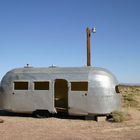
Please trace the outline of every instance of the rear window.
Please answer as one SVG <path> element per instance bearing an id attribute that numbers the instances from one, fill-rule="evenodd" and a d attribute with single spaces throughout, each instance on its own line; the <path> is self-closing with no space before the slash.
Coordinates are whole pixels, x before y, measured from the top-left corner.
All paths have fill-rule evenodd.
<path id="1" fill-rule="evenodd" d="M 116 93 L 120 93 L 119 87 L 118 84 L 115 88 Z"/>

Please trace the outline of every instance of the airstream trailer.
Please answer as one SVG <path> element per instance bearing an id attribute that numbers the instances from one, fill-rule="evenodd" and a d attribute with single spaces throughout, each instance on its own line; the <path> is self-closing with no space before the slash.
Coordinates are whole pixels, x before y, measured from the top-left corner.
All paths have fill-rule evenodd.
<path id="1" fill-rule="evenodd" d="M 115 88 L 118 83 L 114 75 L 105 69 L 93 67 L 65 68 L 58 67 L 40 68 L 27 67 L 22 68 L 14 69 L 8 72 L 3 78 L 1 82 L 0 106 L 0 108 L 6 110 L 14 112 L 18 112 L 33 113 L 41 115 L 48 115 L 48 113 L 52 113 L 65 112 L 71 115 L 79 115 L 85 116 L 109 114 L 113 111 L 120 109 L 120 96 L 116 92 Z"/>

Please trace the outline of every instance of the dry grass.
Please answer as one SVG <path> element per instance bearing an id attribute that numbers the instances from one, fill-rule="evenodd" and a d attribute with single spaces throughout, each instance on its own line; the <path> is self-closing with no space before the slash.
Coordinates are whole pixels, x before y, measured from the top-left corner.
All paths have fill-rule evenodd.
<path id="1" fill-rule="evenodd" d="M 119 91 L 123 94 L 138 94 L 136 95 L 140 94 L 140 86 L 133 86 L 129 85 L 131 86 L 127 85 L 119 85 Z"/>
<path id="2" fill-rule="evenodd" d="M 136 107 L 134 108 L 138 107 L 139 103 L 138 99 L 137 101 L 137 96 L 134 94 L 126 94 L 122 95 L 123 97 L 123 106 L 126 107 Z"/>
<path id="3" fill-rule="evenodd" d="M 122 111 L 115 111 L 111 113 L 112 118 L 112 122 L 123 122 L 128 120 L 128 114 Z"/>
<path id="4" fill-rule="evenodd" d="M 119 88 L 119 90 L 122 95 L 122 107 L 127 107 L 140 108 L 140 86 L 134 86 L 120 85 Z"/>

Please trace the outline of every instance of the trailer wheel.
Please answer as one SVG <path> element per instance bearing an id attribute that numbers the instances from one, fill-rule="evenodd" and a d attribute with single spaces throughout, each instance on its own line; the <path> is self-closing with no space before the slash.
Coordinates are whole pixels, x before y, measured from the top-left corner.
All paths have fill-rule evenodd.
<path id="1" fill-rule="evenodd" d="M 37 110 L 33 112 L 33 116 L 36 118 L 47 118 L 51 115 L 50 114 L 48 110 Z"/>

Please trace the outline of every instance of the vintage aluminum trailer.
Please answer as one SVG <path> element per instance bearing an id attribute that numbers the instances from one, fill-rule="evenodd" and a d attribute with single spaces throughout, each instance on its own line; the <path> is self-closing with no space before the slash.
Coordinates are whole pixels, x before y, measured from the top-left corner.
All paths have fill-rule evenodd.
<path id="1" fill-rule="evenodd" d="M 37 115 L 48 115 L 48 113 L 66 112 L 71 115 L 81 115 L 85 116 L 92 115 L 104 115 L 120 109 L 120 95 L 116 93 L 116 87 L 118 83 L 114 75 L 105 69 L 93 67 L 84 67 L 74 68 L 70 67 L 64 68 L 57 67 L 41 68 L 35 68 L 27 66 L 23 68 L 14 69 L 8 72 L 3 78 L 1 82 L 0 89 L 0 108 L 9 111 L 16 112 L 33 113 Z"/>

